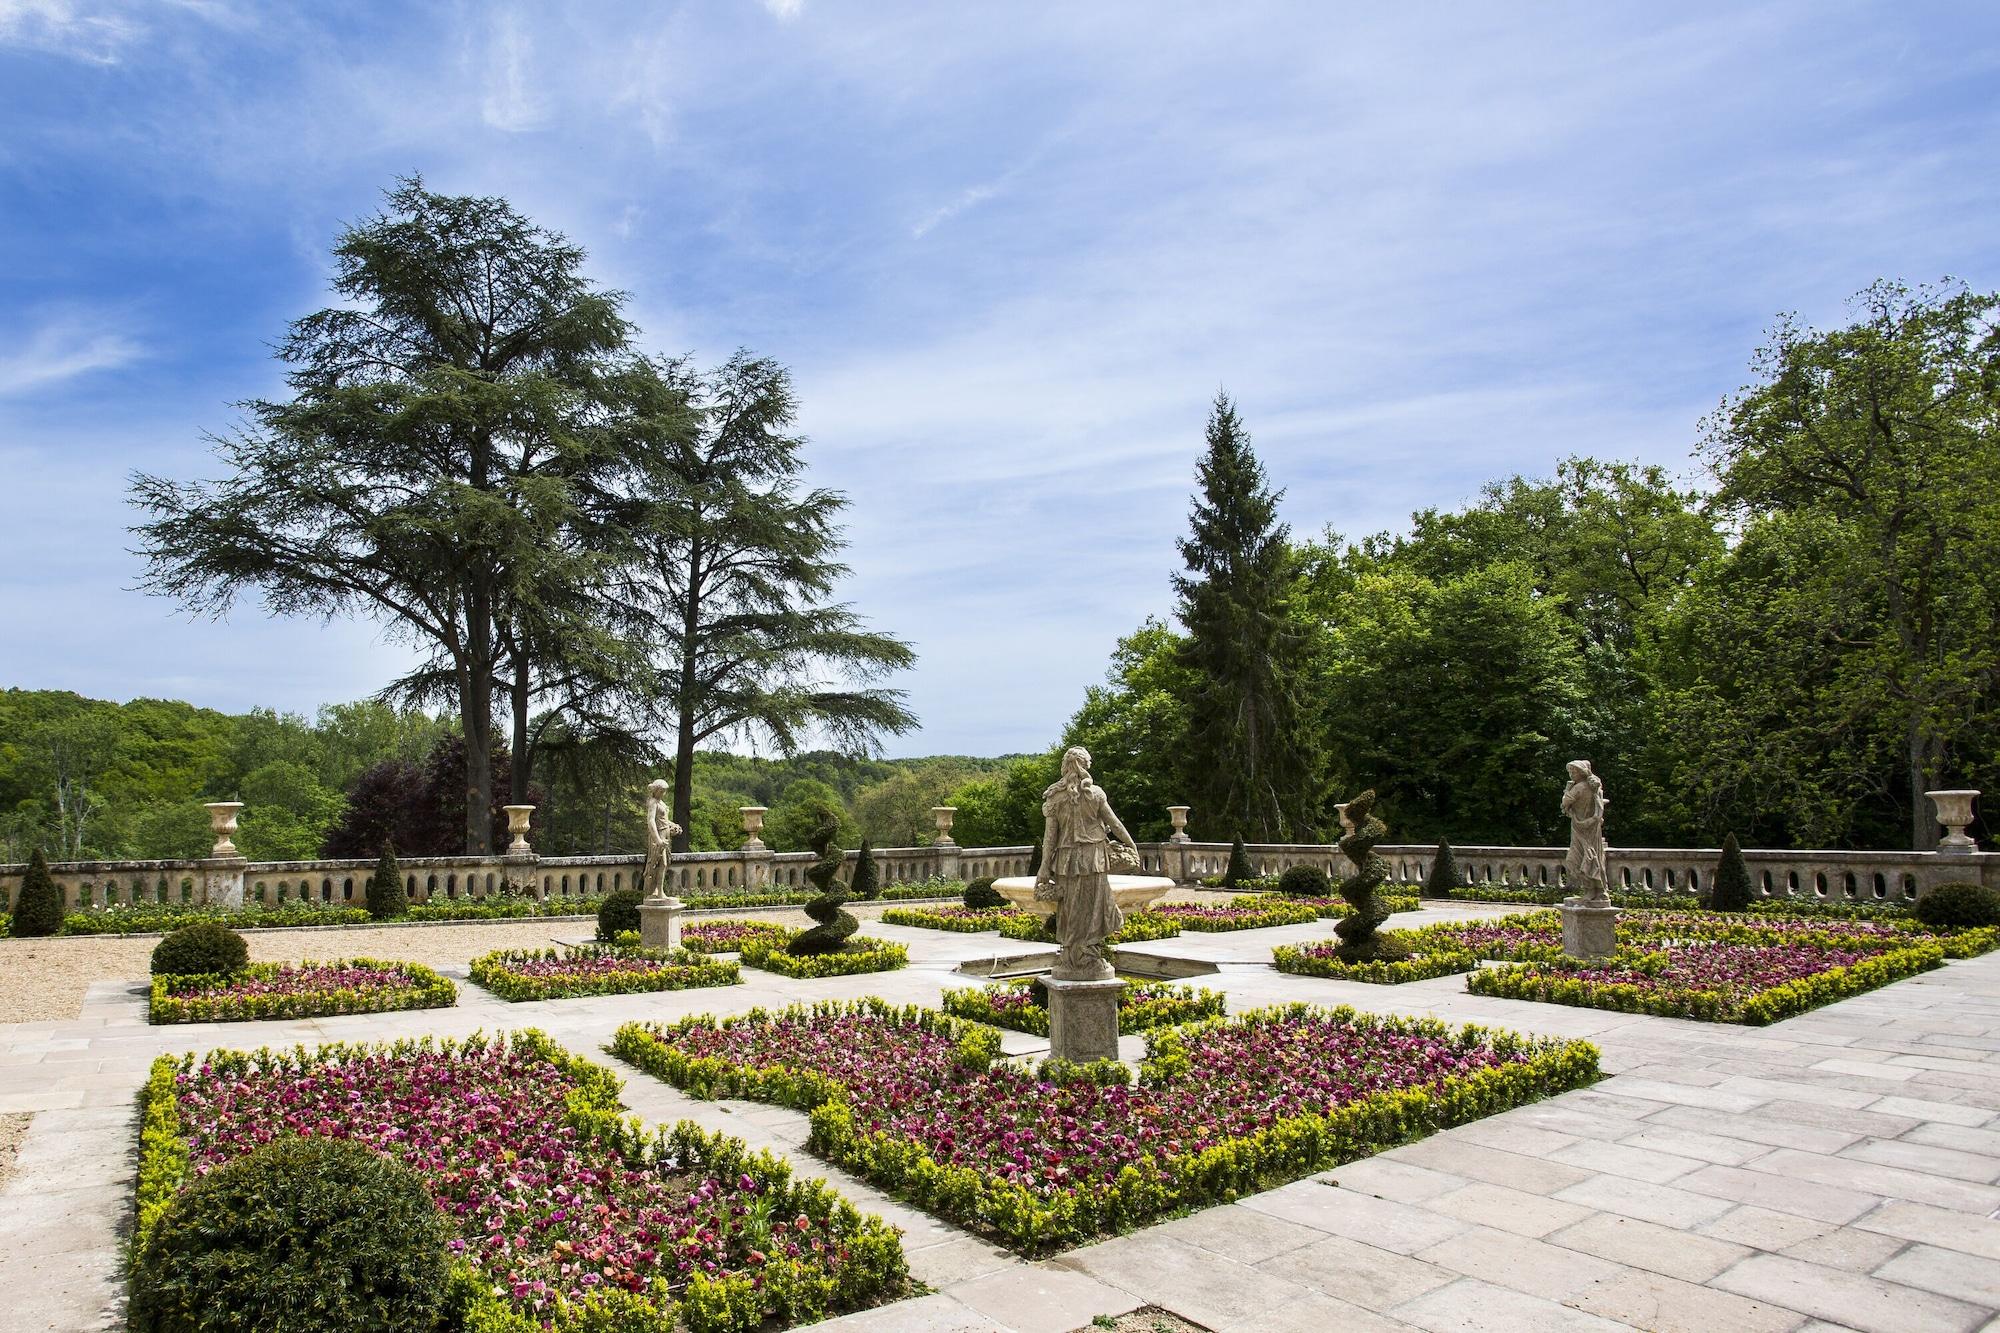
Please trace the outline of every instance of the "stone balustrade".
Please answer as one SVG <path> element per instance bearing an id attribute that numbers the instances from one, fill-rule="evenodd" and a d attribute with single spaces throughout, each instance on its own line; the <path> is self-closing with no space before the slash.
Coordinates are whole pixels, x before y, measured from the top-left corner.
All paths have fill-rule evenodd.
<path id="1" fill-rule="evenodd" d="M 204 859 L 54 863 L 50 871 L 68 911 L 163 903 L 279 906 L 299 903 L 363 906 L 375 862 L 365 859 L 257 863 L 240 858 L 229 840 L 240 805 L 219 802 L 211 808 L 217 840 L 213 855 Z M 1963 833 L 1975 792 L 1939 792 L 1939 812 L 1951 834 L 1934 853 L 1746 849 L 1743 853 L 1755 890 L 1766 897 L 1849 902 L 1911 901 L 1944 882 L 1974 882 L 2000 888 L 2000 853 L 1977 852 Z M 530 807 L 509 807 L 513 843 L 503 855 L 401 858 L 407 896 L 413 903 L 503 895 L 583 901 L 626 888 L 639 888 L 643 856 L 541 857 L 527 843 Z M 811 852 L 773 852 L 761 842 L 762 806 L 742 810 L 747 842 L 738 850 L 676 854 L 668 873 L 667 891 L 687 898 L 805 888 Z M 1031 846 L 968 848 L 950 841 L 951 809 L 937 807 L 938 840 L 929 846 L 873 849 L 881 886 L 1026 874 L 1034 854 Z M 1721 854 L 1718 849 L 1611 848 L 1608 861 L 1612 891 L 1680 897 L 1703 893 Z M 1453 855 L 1463 887 L 1547 891 L 1564 889 L 1564 847 L 1458 846 Z M 1139 844 L 1144 870 L 1190 884 L 1225 872 L 1231 851 L 1229 843 L 1194 841 L 1185 832 L 1189 807 L 1169 807 L 1175 835 L 1166 842 Z M 1317 867 L 1336 880 L 1351 872 L 1343 855 L 1331 844 L 1248 844 L 1245 852 L 1260 875 L 1276 875 L 1297 864 Z M 1420 845 L 1379 845 L 1395 883 L 1419 883 L 1428 876 L 1436 849 Z M 11 909 L 26 866 L 0 864 L 0 906 Z"/>

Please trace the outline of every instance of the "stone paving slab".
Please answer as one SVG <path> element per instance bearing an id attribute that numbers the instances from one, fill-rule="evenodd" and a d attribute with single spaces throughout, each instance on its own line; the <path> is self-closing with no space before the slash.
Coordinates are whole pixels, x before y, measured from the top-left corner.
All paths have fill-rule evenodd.
<path id="1" fill-rule="evenodd" d="M 1328 935 L 1331 922 L 1147 942 L 1145 951 L 1214 962 L 1221 970 L 1194 983 L 1225 991 L 1233 1008 L 1301 1000 L 1593 1039 L 1604 1053 L 1604 1083 L 1465 1126 L 1322 1175 L 1035 1263 L 895 1201 L 804 1153 L 805 1116 L 754 1102 L 701 1102 L 611 1061 L 601 1049 L 619 1023 L 865 995 L 932 1005 L 947 986 L 977 984 L 956 963 L 1035 950 L 1014 940 L 869 924 L 911 949 L 908 969 L 803 983 L 746 968 L 740 987 L 509 1005 L 463 980 L 454 1009 L 283 1022 L 149 1027 L 140 980 L 94 985 L 77 1021 L 0 1025 L 0 1106 L 34 1112 L 16 1174 L 0 1197 L 0 1331 L 112 1328 L 121 1322 L 118 1242 L 128 1222 L 134 1161 L 134 1093 L 158 1053 L 539 1027 L 577 1052 L 620 1068 L 630 1108 L 654 1122 L 687 1118 L 778 1152 L 903 1228 L 913 1270 L 935 1293 L 825 1324 L 858 1333 L 1060 1333 L 1149 1304 L 1176 1311 L 1213 1329 L 1536 1329 L 1955 1330 L 1986 1326 L 2000 1307 L 2000 956 L 1969 960 L 1759 1031 L 1468 995 L 1459 976 L 1391 988 L 1286 976 L 1267 966 L 1272 944 Z M 1489 918 L 1520 909 L 1453 904 L 1408 921 Z M 1032 1059 L 1043 1040 L 1008 1032 L 1005 1050 Z"/>

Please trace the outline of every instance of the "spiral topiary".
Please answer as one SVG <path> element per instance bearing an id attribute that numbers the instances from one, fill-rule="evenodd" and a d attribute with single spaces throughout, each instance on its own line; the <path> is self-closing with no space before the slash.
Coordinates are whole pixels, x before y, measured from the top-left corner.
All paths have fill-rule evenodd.
<path id="1" fill-rule="evenodd" d="M 840 909 L 848 896 L 836 877 L 844 864 L 844 852 L 832 845 L 838 830 L 836 816 L 830 811 L 822 811 L 810 842 L 818 858 L 806 872 L 807 879 L 819 890 L 819 894 L 804 905 L 804 912 L 818 924 L 793 937 L 786 950 L 796 957 L 842 952 L 846 941 L 858 928 L 857 919 Z"/>
<path id="2" fill-rule="evenodd" d="M 1388 878 L 1389 864 L 1372 849 L 1388 834 L 1385 824 L 1372 813 L 1377 794 L 1370 788 L 1347 803 L 1341 815 L 1348 831 L 1339 843 L 1341 851 L 1358 870 L 1339 885 L 1340 894 L 1354 910 L 1336 924 L 1336 933 L 1341 942 L 1338 953 L 1343 961 L 1381 960 L 1406 956 L 1408 950 L 1377 934 L 1378 928 L 1391 914 L 1389 907 L 1377 897 L 1377 891 Z"/>

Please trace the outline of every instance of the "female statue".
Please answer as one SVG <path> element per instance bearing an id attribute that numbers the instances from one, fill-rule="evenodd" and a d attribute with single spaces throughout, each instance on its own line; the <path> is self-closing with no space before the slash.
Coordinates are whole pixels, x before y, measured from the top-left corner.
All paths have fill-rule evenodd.
<path id="1" fill-rule="evenodd" d="M 1115 976 L 1104 941 L 1124 923 L 1108 882 L 1111 865 L 1110 836 L 1114 836 L 1136 861 L 1136 843 L 1110 807 L 1103 791 L 1089 779 L 1090 754 L 1082 747 L 1070 747 L 1063 756 L 1061 778 L 1046 789 L 1043 803 L 1045 852 L 1035 891 L 1037 899 L 1057 902 L 1056 929 L 1061 946 L 1052 974 L 1061 980 L 1107 980 Z"/>
<path id="2" fill-rule="evenodd" d="M 1607 880 L 1606 847 L 1603 826 L 1607 805 L 1601 780 L 1594 774 L 1588 761 L 1578 760 L 1566 765 L 1569 781 L 1562 799 L 1562 810 L 1571 821 L 1572 835 L 1564 867 L 1570 883 L 1580 888 L 1585 901 L 1596 905 L 1608 901 L 1606 890 Z"/>

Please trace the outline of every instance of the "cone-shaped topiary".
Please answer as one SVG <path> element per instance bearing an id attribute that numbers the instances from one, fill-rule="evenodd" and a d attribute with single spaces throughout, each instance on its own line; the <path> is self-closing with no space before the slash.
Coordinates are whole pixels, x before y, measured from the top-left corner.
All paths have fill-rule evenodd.
<path id="1" fill-rule="evenodd" d="M 1447 899 L 1460 883 L 1454 855 L 1448 842 L 1440 840 L 1434 855 L 1433 865 L 1423 884 L 1421 896 L 1430 899 Z"/>
<path id="2" fill-rule="evenodd" d="M 1377 934 L 1378 928 L 1392 913 L 1376 892 L 1388 877 L 1389 864 L 1372 849 L 1388 833 L 1385 824 L 1372 813 L 1377 794 L 1370 788 L 1347 803 L 1341 816 L 1348 831 L 1339 844 L 1342 852 L 1358 870 L 1340 884 L 1339 892 L 1354 910 L 1336 923 L 1335 931 L 1341 942 L 1338 953 L 1343 961 L 1383 960 L 1406 956 L 1407 950 Z"/>
<path id="3" fill-rule="evenodd" d="M 858 928 L 858 920 L 840 908 L 848 896 L 836 877 L 844 864 L 844 852 L 832 846 L 839 827 L 832 811 L 823 811 L 810 843 L 818 858 L 805 875 L 820 893 L 804 905 L 804 910 L 817 924 L 794 937 L 787 946 L 788 952 L 797 957 L 841 952 L 846 941 Z"/>
<path id="4" fill-rule="evenodd" d="M 1006 906 L 1008 901 L 994 886 L 994 876 L 976 878 L 967 885 L 961 897 L 965 907 L 973 909 L 992 909 Z"/>
<path id="5" fill-rule="evenodd" d="M 375 1330 L 385 1333 L 431 1333 L 442 1325 L 450 1279 L 452 1227 L 414 1171 L 351 1141 L 290 1135 L 259 1147 L 190 1183 L 159 1216 L 138 1251 L 132 1283 L 131 1328 L 149 1333 L 257 1333 L 276 1329 Z"/>
<path id="6" fill-rule="evenodd" d="M 1223 878 L 1224 887 L 1234 889 L 1242 882 L 1257 878 L 1257 870 L 1248 857 L 1244 842 L 1239 833 L 1233 840 L 1228 863 Z"/>
<path id="7" fill-rule="evenodd" d="M 371 917 L 376 920 L 389 920 L 401 917 L 408 912 L 409 906 L 406 888 L 395 853 L 393 841 L 386 841 L 383 846 L 377 866 L 366 885 L 366 904 Z"/>
<path id="8" fill-rule="evenodd" d="M 241 935 L 217 922 L 210 921 L 186 926 L 167 935 L 155 949 L 151 957 L 151 971 L 154 976 L 229 975 L 243 970 L 248 964 L 248 945 Z"/>
<path id="9" fill-rule="evenodd" d="M 17 893 L 12 917 L 11 934 L 17 937 L 37 937 L 54 935 L 60 931 L 63 918 L 63 907 L 61 895 L 50 874 L 45 856 L 39 846 L 32 851 L 21 886 Z"/>
<path id="10" fill-rule="evenodd" d="M 1278 890 L 1282 895 L 1298 897 L 1325 897 L 1330 891 L 1331 887 L 1328 875 L 1317 867 L 1305 865 L 1295 865 L 1287 868 L 1279 879 Z"/>
<path id="11" fill-rule="evenodd" d="M 860 843 L 854 871 L 849 884 L 849 892 L 854 899 L 869 900 L 876 898 L 880 893 L 878 870 L 872 851 L 871 840 L 864 838 Z"/>
<path id="12" fill-rule="evenodd" d="M 1710 883 L 1707 905 L 1711 910 L 1723 912 L 1745 912 L 1751 906 L 1753 899 L 1751 880 L 1734 832 L 1725 837 L 1719 860 Z"/>
<path id="13" fill-rule="evenodd" d="M 597 940 L 611 943 L 622 933 L 639 931 L 641 927 L 639 909 L 643 896 L 638 889 L 625 889 L 608 894 L 600 905 L 597 918 Z"/>

